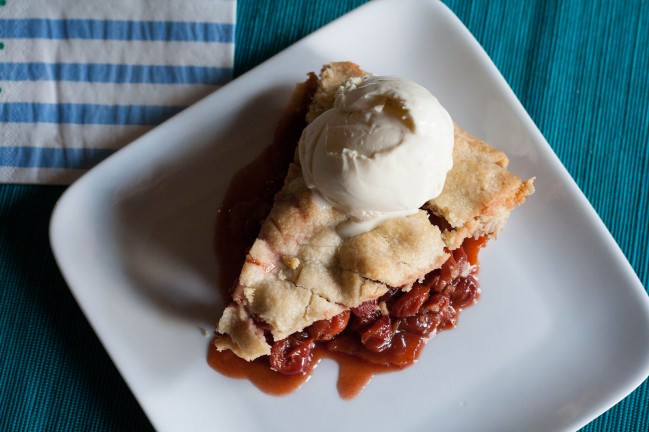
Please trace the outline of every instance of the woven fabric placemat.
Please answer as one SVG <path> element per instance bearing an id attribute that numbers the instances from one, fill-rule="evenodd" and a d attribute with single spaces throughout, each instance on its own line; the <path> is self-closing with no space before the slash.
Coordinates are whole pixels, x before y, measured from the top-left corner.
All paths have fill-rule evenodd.
<path id="1" fill-rule="evenodd" d="M 646 75 L 649 65 L 649 2 L 639 0 L 622 2 L 555 1 L 445 0 L 486 50 L 613 235 L 645 286 L 649 283 L 649 232 L 646 228 L 649 215 L 649 84 Z M 149 423 L 73 299 L 54 262 L 48 242 L 48 221 L 54 205 L 63 187 L 0 185 L 0 382 L 0 430 L 151 430 Z M 243 73 L 300 38 L 364 2 L 359 0 L 238 0 L 235 75 Z M 635 392 L 582 430 L 587 431 L 649 431 L 649 386 L 646 381 Z"/>

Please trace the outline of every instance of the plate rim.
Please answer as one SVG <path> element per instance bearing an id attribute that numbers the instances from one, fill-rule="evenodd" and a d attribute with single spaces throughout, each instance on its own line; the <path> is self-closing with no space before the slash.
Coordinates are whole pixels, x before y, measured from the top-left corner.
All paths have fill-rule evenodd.
<path id="1" fill-rule="evenodd" d="M 616 259 L 616 266 L 624 267 L 624 272 L 632 281 L 630 288 L 644 306 L 645 313 L 649 314 L 649 297 L 638 276 L 604 223 L 535 124 L 507 82 L 483 48 L 454 13 L 444 4 L 435 0 L 427 0 L 418 4 L 436 8 L 436 13 L 443 12 L 461 29 L 465 40 L 479 60 L 489 68 L 492 75 L 497 78 L 499 89 L 515 107 L 530 130 L 535 136 L 535 140 L 545 145 L 544 152 L 562 175 L 561 182 L 570 189 L 570 195 L 581 208 L 589 214 L 596 227 L 602 241 L 606 242 L 607 248 Z M 62 247 L 58 235 L 61 225 L 66 223 L 62 215 L 68 203 L 74 200 L 95 177 L 101 175 L 106 168 L 118 164 L 121 159 L 125 158 L 127 153 L 141 142 L 146 142 L 148 136 L 162 126 L 174 121 L 184 113 L 179 113 L 134 141 L 125 148 L 113 154 L 85 174 L 65 191 L 56 203 L 50 219 L 49 238 L 55 260 L 72 294 L 91 327 L 101 342 L 112 361 L 152 425 L 156 425 L 154 418 L 145 407 L 140 395 L 124 375 L 121 368 L 113 357 L 102 336 L 78 295 L 77 289 L 70 283 L 69 268 L 62 263 Z M 216 93 L 216 98 L 225 90 L 230 89 L 233 83 L 245 81 L 248 77 L 269 64 L 274 64 L 278 59 L 290 53 L 295 47 L 305 43 L 337 25 L 343 20 L 353 19 L 356 15 L 385 4 L 397 5 L 398 0 L 376 0 L 362 5 L 334 20 L 265 60 L 222 87 Z M 624 389 L 609 395 L 607 402 L 588 410 L 588 414 L 574 421 L 568 427 L 578 429 L 586 425 L 610 409 L 643 383 L 649 373 L 649 362 L 643 370 L 638 370 L 635 379 L 628 382 Z M 186 113 L 205 101 L 206 98 L 182 112 Z M 409 3 L 418 3 L 414 0 L 409 0 Z"/>

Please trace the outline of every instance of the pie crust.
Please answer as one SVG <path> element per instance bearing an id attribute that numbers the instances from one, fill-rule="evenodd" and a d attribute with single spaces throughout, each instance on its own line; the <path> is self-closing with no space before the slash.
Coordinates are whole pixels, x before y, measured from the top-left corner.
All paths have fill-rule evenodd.
<path id="1" fill-rule="evenodd" d="M 338 233 L 337 227 L 350 219 L 326 203 L 305 185 L 297 157 L 290 165 L 282 189 L 276 194 L 272 209 L 262 225 L 258 236 L 248 253 L 232 295 L 232 301 L 225 309 L 216 329 L 215 345 L 218 350 L 230 350 L 247 361 L 271 354 L 271 344 L 303 330 L 317 321 L 328 319 L 395 290 L 408 291 L 428 274 L 445 263 L 453 250 L 458 249 L 467 238 L 491 238 L 496 236 L 514 207 L 521 204 L 534 190 L 533 179 L 524 181 L 507 170 L 508 156 L 456 126 L 452 170 L 448 173 L 442 194 L 425 204 L 416 214 L 387 220 L 370 231 L 347 239 Z M 326 64 L 318 76 L 311 73 L 306 85 L 314 87 L 306 119 L 308 123 L 331 107 L 337 90 L 347 78 L 366 74 L 357 65 L 348 62 Z"/>

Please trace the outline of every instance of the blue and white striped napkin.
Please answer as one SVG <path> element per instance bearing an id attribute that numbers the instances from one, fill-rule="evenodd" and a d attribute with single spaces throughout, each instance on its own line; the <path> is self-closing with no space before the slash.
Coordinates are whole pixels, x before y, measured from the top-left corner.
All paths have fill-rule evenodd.
<path id="1" fill-rule="evenodd" d="M 232 76 L 234 45 L 235 0 L 0 0 L 0 182 L 65 184 L 73 181 L 96 163 L 158 124 L 227 82 Z"/>

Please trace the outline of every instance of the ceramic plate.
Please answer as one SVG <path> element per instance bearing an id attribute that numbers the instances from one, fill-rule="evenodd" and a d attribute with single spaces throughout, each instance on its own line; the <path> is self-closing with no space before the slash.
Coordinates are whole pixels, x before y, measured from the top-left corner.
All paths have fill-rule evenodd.
<path id="1" fill-rule="evenodd" d="M 373 1 L 327 26 L 244 75 L 118 152 L 69 188 L 56 207 L 51 226 L 51 241 L 58 264 L 85 314 L 154 426 L 161 431 L 214 430 L 256 431 L 261 430 L 304 431 L 360 430 L 529 431 L 574 430 L 592 420 L 637 387 L 649 373 L 649 300 L 639 280 L 606 229 L 483 50 L 457 18 L 439 1 Z M 247 381 L 225 378 L 206 365 L 207 340 L 201 329 L 211 330 L 226 302 L 216 287 L 219 270 L 213 249 L 216 210 L 232 175 L 271 142 L 275 126 L 294 84 L 326 62 L 351 59 L 374 73 L 409 77 L 431 89 L 461 126 L 511 155 L 511 169 L 522 177 L 537 176 L 537 193 L 512 216 L 501 237 L 481 253 L 482 301 L 463 312 L 457 329 L 439 334 L 427 347 L 418 363 L 405 371 L 376 377 L 359 397 L 348 402 L 340 399 L 336 390 L 337 365 L 324 360 L 302 390 L 285 397 L 267 396 Z"/>

